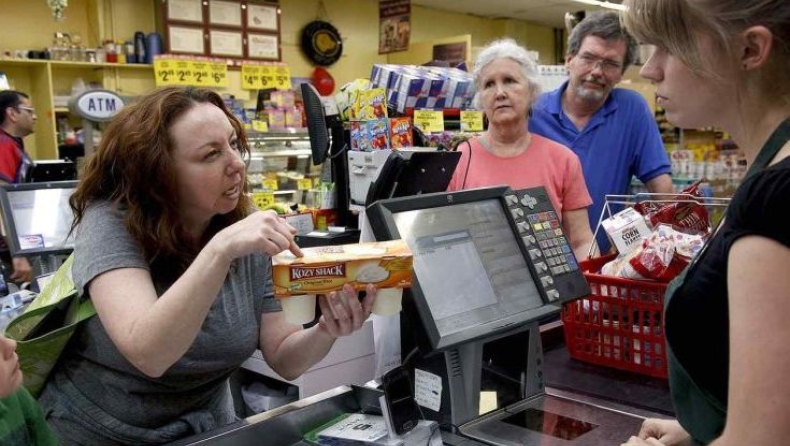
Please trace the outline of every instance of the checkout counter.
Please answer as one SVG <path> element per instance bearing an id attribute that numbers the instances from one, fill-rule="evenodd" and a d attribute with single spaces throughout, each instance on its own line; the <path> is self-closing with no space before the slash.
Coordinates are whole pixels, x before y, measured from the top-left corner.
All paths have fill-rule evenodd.
<path id="1" fill-rule="evenodd" d="M 570 359 L 561 341 L 562 327 L 555 323 L 541 324 L 558 314 L 565 301 L 586 295 L 590 291 L 573 257 L 565 254 L 561 229 L 552 223 L 557 218 L 542 187 L 518 192 L 502 187 L 383 200 L 367 209 L 377 239 L 403 238 L 414 252 L 415 284 L 404 295 L 401 332 L 406 354 L 403 366 L 409 373 L 424 418 L 438 423 L 442 443 L 453 445 L 490 445 L 591 446 L 619 444 L 638 431 L 645 417 L 671 417 L 672 410 L 666 381 L 584 364 Z M 250 417 L 226 427 L 174 443 L 178 445 L 306 445 L 304 434 L 346 412 L 380 414 L 379 389 L 340 386 L 280 408 Z"/>
<path id="2" fill-rule="evenodd" d="M 545 377 L 544 397 L 552 401 L 542 407 L 553 412 L 575 410 L 577 420 L 590 420 L 603 414 L 618 423 L 605 438 L 580 436 L 573 442 L 564 441 L 548 442 L 526 440 L 518 444 L 543 446 L 554 444 L 566 445 L 609 446 L 621 443 L 637 431 L 644 417 L 672 417 L 667 384 L 665 380 L 583 363 L 569 358 L 567 351 L 562 344 L 562 328 L 551 323 L 540 327 L 543 350 L 543 366 L 539 369 Z M 282 407 L 258 414 L 219 429 L 173 443 L 174 446 L 200 445 L 211 446 L 240 446 L 265 444 L 274 446 L 311 445 L 302 435 L 345 412 L 381 413 L 378 399 L 382 391 L 363 387 L 342 385 Z M 474 446 L 489 444 L 468 437 L 458 432 L 442 428 L 440 434 L 443 445 Z M 565 425 L 555 423 L 543 423 L 548 431 L 561 432 Z M 515 427 L 517 433 L 528 429 Z M 535 403 L 524 402 L 528 406 Z"/>

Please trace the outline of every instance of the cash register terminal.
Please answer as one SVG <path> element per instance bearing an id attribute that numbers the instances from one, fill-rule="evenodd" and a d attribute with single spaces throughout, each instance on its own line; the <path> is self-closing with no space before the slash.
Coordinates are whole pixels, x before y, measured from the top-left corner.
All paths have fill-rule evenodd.
<path id="1" fill-rule="evenodd" d="M 2 224 L 3 234 L 11 256 L 17 257 L 21 256 L 28 257 L 31 261 L 35 258 L 40 259 L 41 274 L 54 272 L 73 248 L 73 238 L 70 233 L 73 216 L 68 200 L 77 186 L 77 181 L 54 181 L 52 182 L 8 184 L 0 185 L 0 220 Z"/>
<path id="2" fill-rule="evenodd" d="M 505 186 L 380 200 L 366 209 L 377 240 L 404 239 L 413 252 L 414 282 L 412 289 L 404 292 L 402 323 L 404 352 L 414 347 L 402 365 L 410 371 L 415 387 L 415 395 L 426 418 L 439 422 L 442 428 L 485 443 L 497 445 L 538 445 L 543 446 L 608 444 L 622 440 L 624 433 L 637 432 L 642 420 L 637 417 L 545 393 L 539 323 L 559 313 L 564 302 L 589 294 L 589 288 L 562 230 L 559 218 L 543 187 L 516 191 Z"/>

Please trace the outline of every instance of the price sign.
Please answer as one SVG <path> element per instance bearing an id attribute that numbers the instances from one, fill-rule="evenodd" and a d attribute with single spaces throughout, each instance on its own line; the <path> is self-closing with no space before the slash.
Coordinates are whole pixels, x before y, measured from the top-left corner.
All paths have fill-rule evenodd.
<path id="1" fill-rule="evenodd" d="M 312 188 L 313 184 L 313 180 L 309 178 L 305 178 L 303 179 L 299 179 L 297 182 L 297 189 L 300 190 L 309 190 Z"/>
<path id="2" fill-rule="evenodd" d="M 211 87 L 228 87 L 227 66 L 225 62 L 210 62 L 181 59 L 156 59 L 154 62 L 155 82 L 157 87 L 168 85 L 181 85 Z"/>
<path id="3" fill-rule="evenodd" d="M 262 89 L 261 76 L 261 66 L 256 65 L 252 65 L 242 64 L 241 70 L 242 82 L 242 88 L 249 90 L 257 90 Z"/>
<path id="4" fill-rule="evenodd" d="M 210 73 L 209 64 L 205 62 L 201 62 L 193 61 L 192 66 L 193 86 L 210 86 Z"/>
<path id="5" fill-rule="evenodd" d="M 276 77 L 275 70 L 273 66 L 260 66 L 260 73 L 261 85 L 260 89 L 273 88 L 276 82 Z"/>
<path id="6" fill-rule="evenodd" d="M 444 120 L 442 111 L 428 110 L 414 110 L 414 125 L 420 128 L 423 132 L 427 133 L 444 132 Z"/>
<path id="7" fill-rule="evenodd" d="M 263 180 L 262 184 L 265 189 L 274 191 L 279 189 L 279 183 L 277 179 L 269 178 Z"/>
<path id="8" fill-rule="evenodd" d="M 194 85 L 194 81 L 192 67 L 192 61 L 180 60 L 175 62 L 176 67 L 175 80 L 175 85 Z"/>
<path id="9" fill-rule="evenodd" d="M 206 86 L 217 87 L 228 87 L 227 66 L 225 62 L 210 62 L 209 65 L 209 79 L 210 83 Z"/>
<path id="10" fill-rule="evenodd" d="M 175 60 L 158 59 L 154 61 L 155 83 L 156 86 L 175 85 L 176 73 L 175 65 L 177 64 Z"/>
<path id="11" fill-rule="evenodd" d="M 483 125 L 483 112 L 479 111 L 460 111 L 460 117 L 461 131 L 476 132 L 480 132 L 484 130 Z"/>
<path id="12" fill-rule="evenodd" d="M 252 195 L 252 200 L 254 205 L 259 209 L 263 210 L 274 203 L 274 194 L 270 192 L 254 192 Z"/>
<path id="13" fill-rule="evenodd" d="M 254 131 L 261 132 L 268 132 L 268 121 L 254 120 L 252 122 L 252 128 Z"/>
<path id="14" fill-rule="evenodd" d="M 275 69 L 275 88 L 282 90 L 288 90 L 292 88 L 290 73 L 288 66 L 276 66 Z"/>

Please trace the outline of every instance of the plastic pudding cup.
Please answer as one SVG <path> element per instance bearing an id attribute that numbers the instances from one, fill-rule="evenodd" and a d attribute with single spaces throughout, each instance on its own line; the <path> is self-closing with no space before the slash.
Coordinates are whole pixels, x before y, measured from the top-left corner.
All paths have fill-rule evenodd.
<path id="1" fill-rule="evenodd" d="M 296 295 L 285 298 L 281 298 L 280 300 L 286 321 L 292 324 L 302 325 L 311 322 L 315 319 L 315 314 L 316 294 L 306 294 L 304 295 Z"/>
<path id="2" fill-rule="evenodd" d="M 401 306 L 403 289 L 399 288 L 384 288 L 378 290 L 377 296 L 374 302 L 372 313 L 381 316 L 387 316 L 395 314 L 401 311 Z"/>

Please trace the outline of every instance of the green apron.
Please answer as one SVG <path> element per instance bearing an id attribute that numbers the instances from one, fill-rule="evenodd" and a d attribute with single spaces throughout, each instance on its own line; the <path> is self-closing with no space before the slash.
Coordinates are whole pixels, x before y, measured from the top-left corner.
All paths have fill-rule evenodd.
<path id="1" fill-rule="evenodd" d="M 726 406 L 709 392 L 696 384 L 676 358 L 671 347 L 667 341 L 667 355 L 668 373 L 673 403 L 676 409 L 678 420 L 694 439 L 704 444 L 708 444 L 720 436 L 724 428 L 726 419 Z M 773 133 L 761 150 L 746 174 L 746 178 L 767 167 L 770 162 L 790 138 L 790 119 L 783 122 Z M 706 252 L 704 247 L 694 261 L 677 277 L 669 283 L 665 296 L 665 312 L 677 290 L 683 286 L 686 277 L 693 269 Z M 711 238 L 716 236 L 716 231 Z"/>

